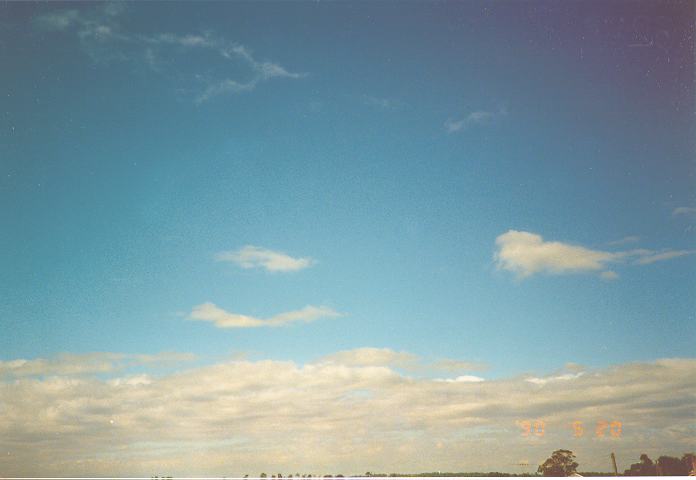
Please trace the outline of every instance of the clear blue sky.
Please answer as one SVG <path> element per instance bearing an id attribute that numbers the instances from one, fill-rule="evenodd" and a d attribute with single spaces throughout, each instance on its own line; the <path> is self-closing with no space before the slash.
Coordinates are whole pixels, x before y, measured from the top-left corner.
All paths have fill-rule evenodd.
<path id="1" fill-rule="evenodd" d="M 0 357 L 5 360 L 97 351 L 136 353 L 185 350 L 209 360 L 236 352 L 303 363 L 340 350 L 369 346 L 409 351 L 427 358 L 456 358 L 488 363 L 491 377 L 546 371 L 569 362 L 598 366 L 668 357 L 693 357 L 696 290 L 695 224 L 693 22 L 688 2 L 559 2 L 248 3 L 159 4 L 11 3 L 0 6 Z M 496 262 L 496 239 L 510 230 L 527 232 L 595 252 L 649 251 L 612 263 L 610 279 L 594 268 L 553 271 L 549 264 L 524 276 Z M 189 318 L 194 307 L 208 302 L 230 312 L 264 319 L 315 304 L 343 315 L 271 328 L 221 328 Z M 218 253 L 238 251 L 247 244 L 313 261 L 310 267 L 290 272 L 273 272 L 215 260 Z M 641 257 L 682 251 L 673 258 L 639 264 Z"/>

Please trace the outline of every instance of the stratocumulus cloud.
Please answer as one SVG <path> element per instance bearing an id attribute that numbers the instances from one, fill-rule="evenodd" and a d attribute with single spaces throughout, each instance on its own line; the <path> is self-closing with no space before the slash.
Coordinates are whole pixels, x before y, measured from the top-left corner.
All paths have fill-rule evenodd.
<path id="1" fill-rule="evenodd" d="M 447 379 L 408 377 L 386 366 L 343 364 L 335 361 L 302 365 L 283 361 L 229 361 L 162 376 L 141 374 L 133 376 L 79 376 L 65 372 L 41 378 L 0 379 L 0 447 L 3 453 L 3 473 L 8 476 L 99 476 L 104 475 L 143 476 L 166 469 L 167 474 L 236 475 L 266 471 L 358 474 L 368 468 L 383 471 L 423 471 L 422 458 L 436 459 L 442 469 L 487 471 L 514 462 L 519 454 L 541 462 L 552 450 L 572 439 L 571 422 L 582 419 L 589 426 L 599 420 L 619 420 L 623 426 L 622 439 L 610 443 L 619 458 L 636 460 L 640 453 L 681 452 L 693 449 L 693 413 L 696 408 L 696 359 L 670 359 L 621 365 L 599 370 L 570 371 L 538 377 L 516 377 L 482 381 L 481 377 L 463 376 Z M 572 446 L 584 468 L 605 470 L 607 441 L 587 439 Z M 516 423 L 525 419 L 543 419 L 547 430 L 544 438 L 523 438 Z"/>
<path id="2" fill-rule="evenodd" d="M 142 355 L 101 352 L 78 354 L 64 353 L 51 358 L 19 359 L 8 361 L 0 361 L 0 378 L 12 378 L 59 375 L 64 376 L 75 376 L 99 373 L 110 373 L 123 370 L 130 367 L 157 364 L 168 364 L 191 361 L 195 359 L 195 355 L 188 353 L 165 352 L 152 355 Z"/>

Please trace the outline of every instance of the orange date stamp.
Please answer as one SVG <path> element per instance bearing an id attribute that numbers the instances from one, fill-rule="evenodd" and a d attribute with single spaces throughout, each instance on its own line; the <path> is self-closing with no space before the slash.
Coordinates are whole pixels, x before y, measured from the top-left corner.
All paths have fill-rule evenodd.
<path id="1" fill-rule="evenodd" d="M 622 422 L 616 420 L 612 421 L 602 420 L 598 420 L 596 424 L 594 432 L 596 438 L 602 438 L 608 435 L 614 438 L 620 438 L 622 433 Z M 522 429 L 521 435 L 524 437 L 536 436 L 543 437 L 546 431 L 546 423 L 542 420 L 522 420 L 515 423 Z M 574 437 L 579 438 L 583 437 L 585 433 L 585 427 L 582 421 L 575 421 L 570 424 L 572 431 Z"/>

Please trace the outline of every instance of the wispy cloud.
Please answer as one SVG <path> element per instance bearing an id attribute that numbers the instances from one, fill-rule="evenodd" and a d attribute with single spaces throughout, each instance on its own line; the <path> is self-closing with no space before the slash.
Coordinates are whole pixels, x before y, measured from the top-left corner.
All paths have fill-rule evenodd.
<path id="1" fill-rule="evenodd" d="M 276 471 L 351 473 L 363 471 L 365 464 L 378 471 L 424 471 L 423 459 L 437 458 L 439 468 L 475 471 L 497 470 L 520 459 L 521 429 L 516 426 L 521 419 L 542 419 L 547 427 L 542 445 L 524 447 L 534 465 L 543 462 L 554 446 L 572 439 L 569 423 L 581 419 L 589 426 L 602 419 L 622 421 L 622 439 L 611 444 L 618 458 L 637 458 L 649 437 L 662 453 L 682 453 L 693 446 L 693 413 L 696 409 L 696 359 L 667 359 L 582 371 L 482 380 L 471 375 L 447 379 L 415 378 L 385 366 L 320 363 L 304 364 L 271 360 L 223 362 L 164 375 L 74 375 L 67 372 L 52 377 L 0 379 L 0 447 L 3 453 L 3 474 L 14 477 L 95 476 L 138 476 L 138 472 L 156 471 L 166 465 L 168 475 L 184 476 L 191 471 L 213 476 Z M 606 442 L 586 440 L 573 447 L 585 470 L 606 469 Z"/>
<path id="2" fill-rule="evenodd" d="M 696 215 L 696 207 L 677 207 L 672 211 L 672 215 L 674 216 L 685 215 Z"/>
<path id="3" fill-rule="evenodd" d="M 607 245 L 612 246 L 616 246 L 634 243 L 641 241 L 639 236 L 627 236 L 623 238 L 618 240 L 612 241 L 607 243 Z"/>
<path id="4" fill-rule="evenodd" d="M 584 372 L 579 372 L 575 373 L 565 373 L 563 374 L 544 377 L 530 377 L 525 379 L 527 382 L 542 386 L 547 384 L 550 382 L 568 381 L 577 379 L 584 375 Z"/>
<path id="5" fill-rule="evenodd" d="M 456 119 L 448 118 L 444 125 L 447 132 L 449 133 L 453 133 L 465 130 L 472 126 L 490 124 L 495 119 L 507 115 L 507 109 L 501 108 L 496 111 L 488 111 L 480 110 L 471 112 L 462 118 Z"/>
<path id="6" fill-rule="evenodd" d="M 400 101 L 387 98 L 378 97 L 370 95 L 363 95 L 362 100 L 365 105 L 379 109 L 386 110 L 393 109 L 401 106 L 403 104 Z"/>
<path id="7" fill-rule="evenodd" d="M 521 279 L 538 273 L 559 274 L 581 273 L 601 271 L 601 277 L 606 280 L 615 280 L 619 275 L 608 268 L 611 263 L 622 263 L 634 265 L 645 265 L 682 256 L 694 254 L 696 250 L 661 250 L 637 249 L 615 252 L 603 251 L 557 241 L 545 241 L 542 236 L 531 232 L 510 230 L 496 238 L 497 250 L 493 256 L 498 268 L 516 273 Z"/>
<path id="8" fill-rule="evenodd" d="M 176 72 L 179 76 L 188 77 L 190 81 L 198 84 L 194 91 L 194 100 L 198 105 L 222 94 L 238 94 L 251 91 L 261 84 L 275 78 L 299 79 L 307 74 L 292 72 L 277 63 L 257 59 L 248 48 L 211 33 L 199 34 L 195 33 L 177 34 L 164 32 L 154 33 L 139 33 L 123 28 L 120 20 L 125 7 L 123 3 L 111 4 L 102 4 L 92 8 L 57 10 L 35 17 L 35 25 L 44 30 L 75 35 L 86 52 L 97 62 L 126 61 L 139 61 L 162 74 Z M 183 74 L 183 69 L 176 69 L 177 58 L 184 60 L 186 55 L 193 55 L 202 51 L 207 51 L 215 55 L 209 59 L 220 71 L 235 61 L 239 77 L 234 78 L 218 75 Z"/>
<path id="9" fill-rule="evenodd" d="M 616 272 L 609 270 L 600 273 L 600 278 L 607 281 L 611 281 L 615 280 L 619 278 L 619 276 Z"/>
<path id="10" fill-rule="evenodd" d="M 251 245 L 247 245 L 237 250 L 220 252 L 215 257 L 216 261 L 231 262 L 245 269 L 260 268 L 270 272 L 286 272 L 302 270 L 309 267 L 316 262 L 310 257 L 298 258 L 292 257 L 282 252 L 267 249 Z"/>
<path id="11" fill-rule="evenodd" d="M 229 312 L 212 303 L 208 302 L 193 308 L 189 316 L 191 320 L 205 321 L 213 323 L 217 328 L 246 328 L 269 327 L 278 327 L 296 323 L 309 323 L 321 319 L 338 317 L 342 315 L 329 307 L 321 306 L 315 306 L 309 305 L 299 310 L 281 313 L 269 318 L 265 319 Z"/>
<path id="12" fill-rule="evenodd" d="M 457 372 L 466 371 L 480 371 L 488 369 L 488 365 L 480 362 L 472 362 L 453 359 L 440 359 L 431 365 L 433 369 L 443 371 Z"/>
<path id="13" fill-rule="evenodd" d="M 696 250 L 667 250 L 669 251 L 656 252 L 652 252 L 648 254 L 643 255 L 635 261 L 636 264 L 643 265 L 651 264 L 657 262 L 671 259 L 683 256 L 695 254 Z"/>
<path id="14" fill-rule="evenodd" d="M 488 369 L 488 365 L 480 362 L 474 362 L 445 358 L 434 361 L 427 361 L 419 356 L 409 352 L 395 350 L 388 348 L 363 347 L 355 349 L 340 351 L 320 358 L 314 363 L 327 363 L 351 366 L 385 366 L 397 368 L 414 373 L 430 375 L 448 372 L 482 371 Z"/>

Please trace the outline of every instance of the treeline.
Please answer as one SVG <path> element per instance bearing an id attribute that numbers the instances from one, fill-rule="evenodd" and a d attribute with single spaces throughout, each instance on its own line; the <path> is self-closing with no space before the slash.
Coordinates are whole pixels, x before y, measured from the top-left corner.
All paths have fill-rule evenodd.
<path id="1" fill-rule="evenodd" d="M 696 470 L 696 456 L 692 453 L 686 453 L 681 458 L 666 456 L 660 456 L 655 463 L 649 458 L 647 454 L 641 454 L 639 462 L 631 465 L 630 468 L 624 471 L 624 475 L 629 476 L 686 476 Z"/>
<path id="2" fill-rule="evenodd" d="M 602 476 L 614 476 L 609 472 L 577 472 L 578 464 L 572 451 L 564 450 L 557 450 L 541 465 L 536 473 L 477 472 L 435 472 L 413 473 L 377 473 L 369 471 L 361 475 L 350 475 L 350 478 L 429 477 L 528 477 L 551 476 L 569 476 L 575 473 L 585 477 Z M 662 455 L 654 463 L 647 454 L 641 454 L 638 463 L 633 464 L 623 472 L 623 476 L 685 476 L 696 473 L 696 453 L 684 453 L 681 458 Z M 325 479 L 345 478 L 342 474 L 333 475 L 329 474 L 324 475 L 304 474 L 297 473 L 284 476 L 280 473 L 269 475 L 262 472 L 258 478 L 281 480 L 314 479 L 318 480 Z M 151 480 L 172 480 L 172 477 L 158 476 L 152 476 Z M 243 477 L 248 478 L 249 474 Z"/>

